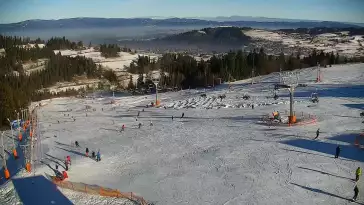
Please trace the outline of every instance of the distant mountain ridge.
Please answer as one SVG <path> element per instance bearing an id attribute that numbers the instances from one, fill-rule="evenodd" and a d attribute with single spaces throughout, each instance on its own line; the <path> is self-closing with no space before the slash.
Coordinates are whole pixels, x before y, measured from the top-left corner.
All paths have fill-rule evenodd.
<path id="1" fill-rule="evenodd" d="M 336 22 L 324 21 L 297 21 L 293 22 L 265 21 L 220 21 L 196 19 L 180 18 L 157 19 L 147 18 L 68 18 L 70 19 L 48 20 L 29 20 L 16 23 L 4 24 L 0 24 L 0 32 L 42 29 L 76 28 L 97 28 L 120 27 L 143 26 L 202 26 L 206 27 L 221 26 L 250 27 L 255 28 L 302 28 L 325 27 L 343 28 L 344 27 L 361 27 L 358 25 Z"/>

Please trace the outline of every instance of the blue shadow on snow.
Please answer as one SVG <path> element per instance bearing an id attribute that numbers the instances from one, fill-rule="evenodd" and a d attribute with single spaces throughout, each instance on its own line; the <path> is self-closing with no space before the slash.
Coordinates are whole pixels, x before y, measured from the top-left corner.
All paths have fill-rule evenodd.
<path id="1" fill-rule="evenodd" d="M 41 175 L 37 175 L 39 176 L 35 176 L 23 178 L 17 178 L 12 180 L 16 191 L 20 199 L 24 205 L 47 205 L 51 204 L 68 205 L 72 205 L 73 203 L 59 191 L 56 185 Z"/>
<path id="2" fill-rule="evenodd" d="M 335 144 L 324 142 L 312 140 L 302 139 L 296 139 L 294 140 L 289 140 L 281 142 L 283 144 L 314 151 L 329 154 L 333 156 L 335 155 L 337 144 Z M 339 155 L 340 158 L 344 158 L 352 160 L 364 162 L 364 151 L 355 147 L 351 145 L 340 145 L 341 149 L 340 156 Z"/>

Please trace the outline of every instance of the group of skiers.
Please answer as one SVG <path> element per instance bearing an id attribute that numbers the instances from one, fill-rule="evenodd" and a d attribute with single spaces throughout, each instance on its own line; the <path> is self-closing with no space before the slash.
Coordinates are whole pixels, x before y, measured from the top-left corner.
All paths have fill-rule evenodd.
<path id="1" fill-rule="evenodd" d="M 100 161 L 101 161 L 101 157 L 100 150 L 98 150 L 96 155 L 94 150 L 93 152 L 92 150 L 91 157 L 97 161 L 97 162 Z M 86 146 L 86 155 L 85 153 L 86 157 L 89 157 L 89 150 Z"/>
<path id="2" fill-rule="evenodd" d="M 61 172 L 58 169 L 58 164 L 55 165 L 55 169 L 56 177 L 57 178 L 60 180 L 64 180 L 64 179 L 68 178 L 68 176 L 67 172 L 69 169 L 69 165 L 71 165 L 71 160 L 70 156 L 66 156 L 65 159 L 64 163 L 65 167 L 64 166 L 65 170 Z"/>
<path id="3" fill-rule="evenodd" d="M 335 154 L 335 158 L 339 158 L 341 150 L 341 147 L 338 145 L 337 145 Z M 316 140 L 319 136 L 320 132 L 320 128 L 318 128 L 316 132 L 316 137 L 314 139 Z"/>
<path id="4" fill-rule="evenodd" d="M 356 170 L 355 175 L 355 182 L 354 191 L 354 195 L 352 199 L 352 201 L 356 201 L 359 193 L 359 189 L 357 185 L 358 181 L 359 181 L 360 177 L 362 174 L 362 170 L 359 166 Z M 335 158 L 339 158 L 341 150 L 341 147 L 338 145 L 337 145 L 335 154 Z M 316 132 L 316 137 L 313 139 L 317 139 L 319 137 L 320 133 L 320 129 L 318 128 Z"/>

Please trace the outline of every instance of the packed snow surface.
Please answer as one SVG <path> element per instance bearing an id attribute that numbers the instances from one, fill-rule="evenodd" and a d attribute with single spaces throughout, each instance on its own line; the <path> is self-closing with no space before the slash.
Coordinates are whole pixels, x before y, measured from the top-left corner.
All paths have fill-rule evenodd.
<path id="1" fill-rule="evenodd" d="M 272 99 L 274 83 L 279 82 L 279 75 L 275 73 L 255 78 L 253 86 L 250 79 L 231 83 L 229 89 L 227 83 L 211 89 L 186 90 L 159 94 L 162 105 L 158 109 L 145 106 L 155 99 L 155 95 L 118 97 L 95 96 L 83 99 L 73 98 L 61 98 L 48 101 L 39 110 L 41 140 L 42 140 L 43 160 L 53 166 L 55 158 L 63 159 L 67 155 L 71 156 L 72 164 L 68 173 L 70 181 L 98 185 L 119 190 L 123 192 L 133 192 L 156 204 L 258 204 L 265 205 L 278 204 L 282 205 L 301 204 L 349 204 L 348 199 L 353 197 L 355 170 L 358 166 L 364 167 L 364 150 L 353 146 L 355 137 L 359 135 L 363 126 L 359 114 L 364 108 L 364 64 L 336 65 L 321 69 L 322 82 L 315 83 L 317 70 L 313 68 L 303 69 L 298 73 L 299 82 L 308 86 L 295 89 L 295 106 L 296 116 L 307 115 L 317 116 L 317 123 L 303 126 L 268 126 L 261 123 L 262 117 L 278 111 L 286 118 L 289 108 L 289 95 L 287 89 L 281 89 L 277 93 L 280 97 L 276 100 Z M 63 189 L 62 192 L 76 204 L 82 204 L 94 200 L 94 204 L 119 204 L 111 199 L 95 199 L 83 194 L 79 194 Z M 93 151 L 100 150 L 102 160 L 98 162 L 84 156 L 86 147 Z M 43 165 L 36 168 L 37 174 L 53 173 L 49 167 Z M 317 92 L 321 102 L 315 104 L 310 101 L 312 92 Z M 333 157 L 337 145 L 341 145 L 341 155 L 338 160 Z M 317 140 L 313 140 L 319 127 L 321 133 Z M 360 190 L 364 190 L 362 179 L 358 184 Z M 74 143 L 77 139 L 81 147 L 76 149 Z M 360 192 L 358 200 L 363 201 L 364 197 Z M 250 99 L 244 100 L 243 95 L 249 95 Z M 121 131 L 121 126 L 125 124 L 125 130 Z M 109 103 L 115 99 L 114 105 Z M 221 100 L 222 95 L 227 96 Z"/>

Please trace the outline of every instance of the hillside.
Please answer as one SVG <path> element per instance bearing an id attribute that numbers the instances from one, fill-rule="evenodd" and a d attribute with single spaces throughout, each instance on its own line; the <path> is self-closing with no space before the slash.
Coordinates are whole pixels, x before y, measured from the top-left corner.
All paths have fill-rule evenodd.
<path id="1" fill-rule="evenodd" d="M 233 44 L 235 45 L 239 45 L 250 42 L 250 37 L 246 36 L 242 31 L 242 28 L 236 27 L 217 27 L 215 28 L 206 28 L 199 30 L 195 30 L 182 33 L 168 36 L 163 38 L 158 39 L 155 41 L 165 41 L 178 43 L 197 44 L 222 44 L 229 45 Z"/>

